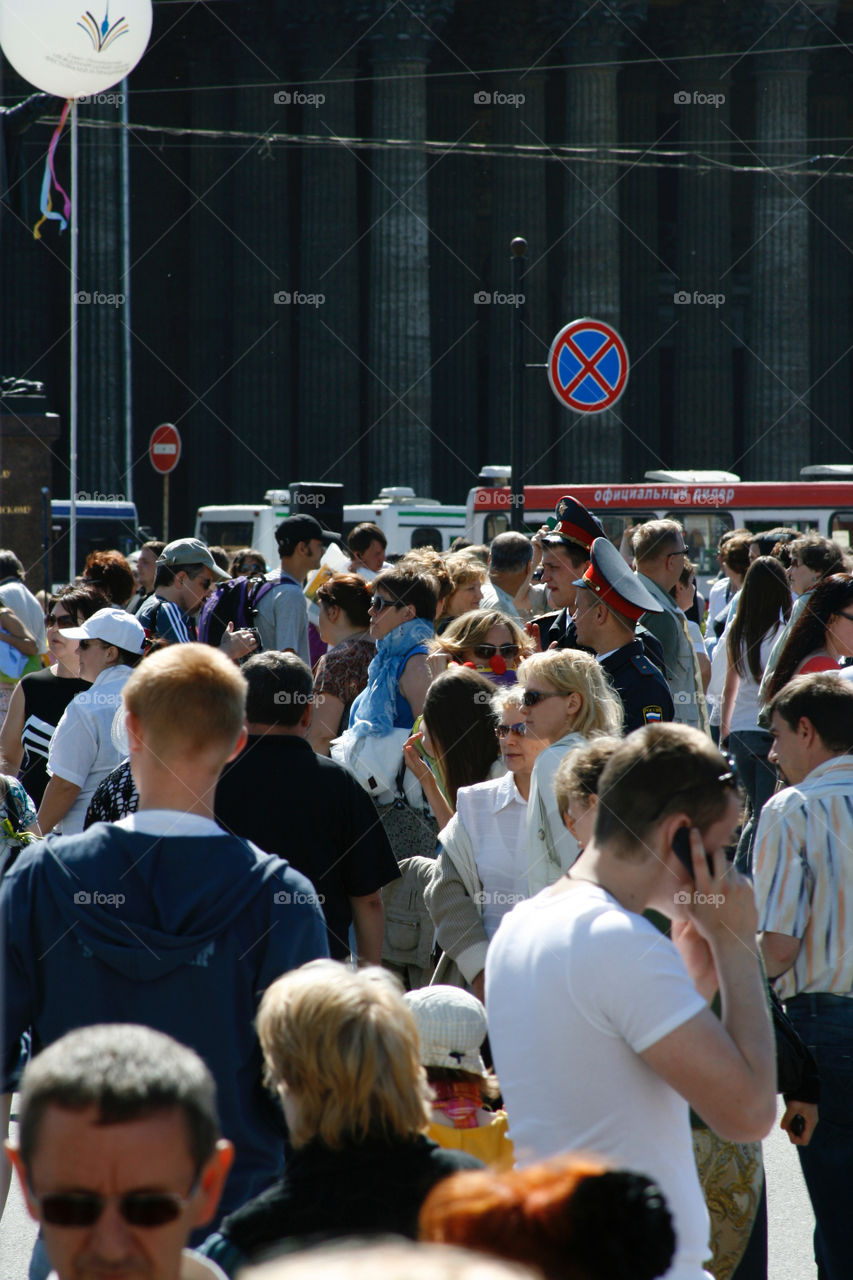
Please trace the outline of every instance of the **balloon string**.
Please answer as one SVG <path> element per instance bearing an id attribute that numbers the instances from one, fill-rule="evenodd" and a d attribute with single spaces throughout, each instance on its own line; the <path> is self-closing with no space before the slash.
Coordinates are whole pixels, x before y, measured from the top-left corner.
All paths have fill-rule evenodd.
<path id="1" fill-rule="evenodd" d="M 67 227 L 71 211 L 71 203 L 67 194 L 57 179 L 55 169 L 55 154 L 71 103 L 69 99 L 64 105 L 59 122 L 53 134 L 49 145 L 41 188 L 40 203 L 41 217 L 35 226 L 33 232 L 35 240 L 42 239 L 41 227 L 46 220 L 56 220 L 60 222 L 60 232 L 64 231 Z M 51 197 L 51 181 L 63 198 L 64 215 L 54 210 Z"/>

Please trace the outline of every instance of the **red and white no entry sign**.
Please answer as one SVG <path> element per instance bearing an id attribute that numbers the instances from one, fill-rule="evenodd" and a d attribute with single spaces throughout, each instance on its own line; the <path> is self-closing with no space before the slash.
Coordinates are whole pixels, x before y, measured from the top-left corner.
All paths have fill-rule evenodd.
<path id="1" fill-rule="evenodd" d="M 152 433 L 149 445 L 149 455 L 152 466 L 160 474 L 166 475 L 175 468 L 180 458 L 181 450 L 181 440 L 180 435 L 176 427 L 168 422 L 156 427 Z"/>

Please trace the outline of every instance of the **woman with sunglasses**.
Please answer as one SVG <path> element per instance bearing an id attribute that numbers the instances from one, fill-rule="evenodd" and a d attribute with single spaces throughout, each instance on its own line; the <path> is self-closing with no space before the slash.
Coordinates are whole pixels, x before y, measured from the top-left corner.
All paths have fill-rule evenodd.
<path id="1" fill-rule="evenodd" d="M 67 628 L 76 626 L 109 603 L 105 595 L 92 586 L 69 586 L 50 598 L 46 623 L 50 667 L 25 675 L 14 689 L 6 718 L 0 733 L 0 753 L 6 761 L 10 772 L 17 772 L 24 788 L 38 807 L 41 802 L 48 780 L 46 765 L 51 737 L 67 706 L 76 695 L 89 687 L 79 676 L 77 642 L 66 638 L 64 633 Z"/>
<path id="2" fill-rule="evenodd" d="M 431 665 L 441 662 L 470 665 L 492 679 L 501 679 L 503 683 L 515 683 L 515 671 L 521 659 L 534 651 L 535 647 L 532 640 L 514 620 L 499 610 L 473 610 L 453 620 L 442 634 L 432 645 Z"/>
<path id="3" fill-rule="evenodd" d="M 424 895 L 443 955 L 433 980 L 447 982 L 452 961 L 464 982 L 480 1000 L 484 1000 L 484 968 L 488 946 L 503 916 L 518 902 L 532 896 L 537 877 L 529 861 L 526 838 L 527 807 L 534 764 L 546 743 L 528 733 L 521 711 L 521 690 L 516 686 L 497 694 L 492 705 L 496 714 L 495 729 L 506 774 L 502 777 L 458 789 L 456 813 L 439 835 L 439 851 L 433 875 Z"/>
<path id="4" fill-rule="evenodd" d="M 522 663 L 518 677 L 522 687 L 521 713 L 529 732 L 542 741 L 544 748 L 534 769 L 527 815 L 527 837 L 531 862 L 536 871 L 534 893 L 545 887 L 566 872 L 579 855 L 579 845 L 560 818 L 554 787 L 557 770 L 566 753 L 600 735 L 622 736 L 624 715 L 622 702 L 612 688 L 606 674 L 594 657 L 579 650 L 564 649 L 534 654 Z"/>
<path id="5" fill-rule="evenodd" d="M 140 622 L 121 608 L 109 607 L 98 610 L 80 626 L 67 629 L 67 639 L 78 641 L 79 674 L 89 687 L 69 703 L 52 738 L 48 758 L 49 781 L 39 808 L 38 821 L 42 834 L 58 829 L 63 834 L 75 834 L 83 831 L 88 804 L 97 786 L 121 760 L 121 753 L 112 741 L 112 725 L 116 710 L 121 706 L 121 691 L 141 657 L 146 643 L 146 633 Z"/>
<path id="6" fill-rule="evenodd" d="M 849 574 L 833 574 L 820 581 L 811 594 L 809 604 L 791 630 L 768 684 L 762 691 L 763 700 L 768 703 L 783 686 L 795 675 L 826 671 L 838 671 L 843 658 L 853 656 L 853 577 Z"/>

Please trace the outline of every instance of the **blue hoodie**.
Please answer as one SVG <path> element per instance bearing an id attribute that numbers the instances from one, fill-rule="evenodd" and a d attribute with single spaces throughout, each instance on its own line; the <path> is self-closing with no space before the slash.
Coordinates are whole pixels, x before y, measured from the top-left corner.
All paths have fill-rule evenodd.
<path id="1" fill-rule="evenodd" d="M 0 923 L 5 937 L 4 1090 L 12 1087 L 21 1034 L 31 1027 L 34 1053 L 75 1027 L 108 1022 L 134 1022 L 152 1026 L 197 1050 L 215 1076 L 223 1135 L 235 1143 L 236 1157 L 218 1216 L 254 1197 L 281 1173 L 284 1124 L 278 1107 L 261 1083 L 262 1057 L 253 1024 L 259 999 L 266 987 L 282 973 L 328 953 L 324 918 L 311 883 L 280 857 L 264 854 L 248 841 L 227 835 L 162 837 L 127 831 L 112 824 L 97 824 L 81 835 L 49 838 L 23 851 L 0 888 Z"/>

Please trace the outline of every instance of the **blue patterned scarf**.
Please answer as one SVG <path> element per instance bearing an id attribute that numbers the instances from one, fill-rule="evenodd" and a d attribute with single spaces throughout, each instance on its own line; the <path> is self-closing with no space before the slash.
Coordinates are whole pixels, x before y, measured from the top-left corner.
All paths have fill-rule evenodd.
<path id="1" fill-rule="evenodd" d="M 350 723 L 350 732 L 359 738 L 371 735 L 384 736 L 393 729 L 399 680 L 404 664 L 400 661 L 420 645 L 425 645 L 434 635 L 433 623 L 418 617 L 402 624 L 377 642 L 376 653 L 369 666 L 367 686 L 353 704 Z"/>

